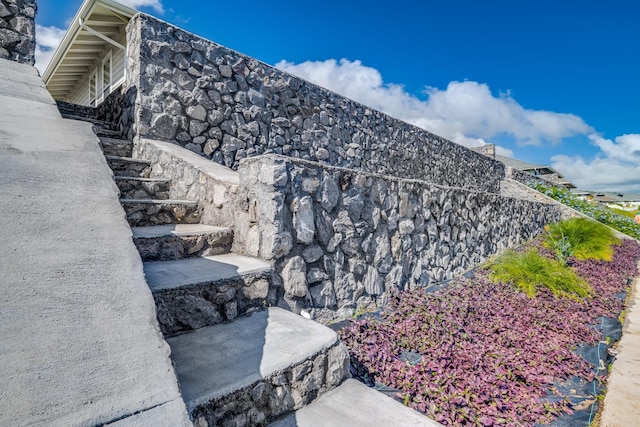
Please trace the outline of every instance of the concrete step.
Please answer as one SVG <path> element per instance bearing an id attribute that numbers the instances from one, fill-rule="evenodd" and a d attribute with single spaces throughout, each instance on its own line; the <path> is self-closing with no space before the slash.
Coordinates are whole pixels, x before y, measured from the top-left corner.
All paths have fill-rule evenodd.
<path id="1" fill-rule="evenodd" d="M 137 226 L 146 226 L 183 223 L 190 224 L 200 223 L 201 211 L 195 201 L 179 200 L 127 199 L 119 199 L 125 211 L 127 220 L 132 227 Z"/>
<path id="2" fill-rule="evenodd" d="M 94 125 L 93 130 L 96 135 L 100 137 L 104 137 L 113 138 L 117 139 L 122 138 L 122 134 L 120 130 L 114 130 L 106 129 L 100 126 L 96 125 Z"/>
<path id="3" fill-rule="evenodd" d="M 88 122 L 105 129 L 113 130 L 114 124 L 112 123 L 81 115 L 69 113 L 68 112 L 60 111 L 61 115 L 64 119 L 75 120 L 81 121 Z"/>
<path id="4" fill-rule="evenodd" d="M 88 106 L 69 103 L 62 101 L 56 100 L 57 107 L 61 115 L 73 115 L 83 117 L 96 117 L 96 112 L 95 107 Z"/>
<path id="5" fill-rule="evenodd" d="M 106 155 L 107 162 L 111 169 L 112 169 L 115 176 L 144 177 L 148 177 L 150 172 L 150 164 L 148 161 L 116 156 Z"/>
<path id="6" fill-rule="evenodd" d="M 404 427 L 415 426 L 436 427 L 442 425 L 422 414 L 411 409 L 354 379 L 348 379 L 343 384 L 321 396 L 309 405 L 300 409 L 281 420 L 269 425 L 273 427 L 309 427 L 342 426 L 358 427 L 389 426 Z"/>
<path id="7" fill-rule="evenodd" d="M 123 157 L 131 157 L 133 149 L 133 144 L 130 140 L 104 137 L 100 137 L 100 145 L 102 150 L 105 155 Z"/>
<path id="8" fill-rule="evenodd" d="M 165 200 L 169 198 L 169 195 L 171 180 L 162 178 L 145 178 L 122 176 L 115 176 L 114 179 L 120 191 L 120 197 L 124 199 L 150 199 Z"/>
<path id="9" fill-rule="evenodd" d="M 261 309 L 265 306 L 270 291 L 275 292 L 272 280 L 272 265 L 259 259 L 231 254 L 218 255 L 167 261 L 144 262 L 144 270 L 147 281 L 156 302 L 158 320 L 163 333 L 167 336 L 235 319 L 239 316 Z"/>
<path id="10" fill-rule="evenodd" d="M 144 261 L 162 261 L 179 259 L 191 257 L 210 256 L 229 253 L 233 239 L 233 231 L 227 227 L 219 227 L 200 224 L 173 224 L 147 227 L 132 227 L 133 239 L 141 256 Z"/>
<path id="11" fill-rule="evenodd" d="M 348 373 L 348 354 L 337 338 L 335 332 L 326 327 L 279 308 L 269 308 L 229 323 L 212 326 L 167 339 L 184 401 L 196 426 L 255 425 L 265 423 L 279 416 L 308 404 L 320 394 L 337 386 L 345 379 Z"/>

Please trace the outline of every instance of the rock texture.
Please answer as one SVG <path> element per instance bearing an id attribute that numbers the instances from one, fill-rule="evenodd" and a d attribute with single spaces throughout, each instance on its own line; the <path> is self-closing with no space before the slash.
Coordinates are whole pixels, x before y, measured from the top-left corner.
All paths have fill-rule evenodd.
<path id="1" fill-rule="evenodd" d="M 0 0 L 0 58 L 14 61 L 31 65 L 35 64 L 35 28 L 36 0 Z"/>
<path id="2" fill-rule="evenodd" d="M 247 228 L 253 231 L 258 257 L 275 261 L 283 283 L 279 304 L 294 311 L 308 310 L 314 318 L 325 321 L 350 315 L 358 309 L 380 306 L 390 291 L 428 285 L 448 279 L 483 261 L 500 251 L 528 240 L 542 231 L 544 225 L 559 219 L 561 213 L 556 206 L 484 193 L 338 168 L 286 157 L 271 155 L 242 160 L 239 171 L 241 183 L 248 191 L 247 197 L 253 201 L 253 221 Z"/>
<path id="3" fill-rule="evenodd" d="M 412 179 L 418 179 L 443 185 L 497 193 L 505 171 L 502 164 L 421 129 L 398 120 L 250 58 L 146 15 L 137 15 L 128 26 L 129 53 L 136 59 L 129 62 L 128 87 L 137 93 L 135 116 L 135 133 L 141 137 L 174 142 L 218 163 L 236 169 L 241 159 L 262 154 L 277 154 L 359 170 Z M 464 174 L 459 172 L 461 163 L 466 166 Z"/>

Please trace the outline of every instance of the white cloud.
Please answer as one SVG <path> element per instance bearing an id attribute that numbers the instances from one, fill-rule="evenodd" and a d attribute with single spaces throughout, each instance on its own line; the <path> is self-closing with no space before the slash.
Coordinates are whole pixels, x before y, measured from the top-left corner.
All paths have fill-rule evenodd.
<path id="1" fill-rule="evenodd" d="M 122 4 L 130 7 L 134 9 L 138 9 L 141 7 L 149 7 L 153 9 L 160 14 L 164 14 L 164 8 L 162 4 L 161 0 L 118 0 L 118 2 Z"/>
<path id="2" fill-rule="evenodd" d="M 578 184 L 580 188 L 601 191 L 615 191 L 640 193 L 640 134 L 629 134 L 620 136 L 612 140 L 603 138 L 594 134 L 589 136 L 593 144 L 600 148 L 600 152 L 595 158 L 588 160 L 580 156 L 559 155 L 552 157 L 552 166 L 563 173 L 568 179 Z"/>
<path id="3" fill-rule="evenodd" d="M 55 52 L 66 32 L 66 30 L 51 26 L 47 27 L 37 24 L 36 25 L 36 37 L 35 66 L 40 72 L 42 74 L 49 63 Z"/>
<path id="4" fill-rule="evenodd" d="M 511 135 L 519 145 L 540 145 L 544 142 L 556 144 L 564 138 L 593 131 L 582 119 L 575 115 L 525 109 L 508 94 L 493 96 L 488 85 L 472 81 L 452 82 L 443 90 L 430 87 L 425 89 L 426 99 L 421 99 L 406 92 L 403 86 L 394 84 L 385 84 L 379 70 L 365 66 L 359 61 L 339 60 L 330 59 L 325 61 L 309 61 L 299 64 L 281 61 L 275 67 L 296 75 L 398 118 L 416 125 L 466 146 L 482 145 L 499 135 Z M 502 154 L 509 154 L 510 150 L 502 148 Z"/>
<path id="5" fill-rule="evenodd" d="M 517 145 L 557 145 L 566 138 L 585 136 L 600 150 L 598 155 L 591 160 L 578 156 L 558 155 L 552 158 L 552 166 L 577 185 L 585 189 L 640 192 L 640 134 L 622 135 L 613 140 L 604 139 L 581 118 L 575 115 L 523 108 L 509 93 L 494 96 L 487 84 L 471 81 L 451 81 L 444 90 L 427 86 L 425 92 L 426 98 L 422 99 L 410 94 L 400 85 L 385 83 L 379 71 L 356 61 L 330 59 L 325 61 L 309 61 L 297 64 L 281 60 L 275 67 L 334 91 L 397 118 L 411 123 L 468 147 L 480 146 L 510 136 Z M 513 152 L 508 148 L 496 146 L 497 154 L 513 157 Z"/>

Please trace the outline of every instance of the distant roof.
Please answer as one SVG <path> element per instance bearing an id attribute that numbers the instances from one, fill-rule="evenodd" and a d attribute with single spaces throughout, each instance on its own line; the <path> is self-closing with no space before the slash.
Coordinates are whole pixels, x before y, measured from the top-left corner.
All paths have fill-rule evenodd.
<path id="1" fill-rule="evenodd" d="M 595 200 L 606 202 L 621 202 L 625 203 L 632 202 L 640 202 L 640 194 L 634 193 L 607 192 L 602 192 L 587 190 L 572 189 L 571 192 L 576 195 L 589 195 L 593 196 Z"/>
<path id="2" fill-rule="evenodd" d="M 505 166 L 524 171 L 535 170 L 545 170 L 545 169 L 553 171 L 549 173 L 558 173 L 549 166 L 531 163 L 499 155 L 495 155 L 495 159 L 505 164 Z"/>
<path id="3" fill-rule="evenodd" d="M 600 192 L 598 193 L 594 193 L 598 199 L 607 199 L 611 201 L 626 202 L 640 202 L 640 194 L 632 193 L 627 193 L 605 192 Z M 600 196 L 601 193 L 604 196 Z"/>
<path id="4" fill-rule="evenodd" d="M 130 19 L 138 11 L 111 0 L 85 0 L 74 17 L 63 39 L 43 74 L 43 79 L 54 99 L 63 99 L 90 70 L 94 66 L 96 61 L 109 45 L 120 45 L 112 39 L 126 26 Z"/>

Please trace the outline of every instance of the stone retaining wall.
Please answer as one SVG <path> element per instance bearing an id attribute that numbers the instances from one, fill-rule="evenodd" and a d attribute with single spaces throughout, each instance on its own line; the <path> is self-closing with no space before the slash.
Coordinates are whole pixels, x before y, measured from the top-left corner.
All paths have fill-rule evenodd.
<path id="1" fill-rule="evenodd" d="M 351 316 L 356 310 L 381 306 L 390 291 L 437 283 L 461 273 L 500 251 L 530 239 L 542 231 L 544 225 L 559 220 L 560 212 L 556 206 L 484 193 L 338 168 L 282 156 L 268 155 L 243 160 L 239 168 L 240 182 L 248 193 L 249 209 L 237 217 L 247 219 L 244 247 L 250 255 L 273 261 L 282 281 L 279 304 L 295 312 L 307 309 L 315 319 L 323 321 Z"/>
<path id="2" fill-rule="evenodd" d="M 0 0 L 0 58 L 33 65 L 35 61 L 35 17 L 37 9 L 36 4 L 36 0 Z"/>
<path id="3" fill-rule="evenodd" d="M 498 193 L 500 180 L 504 177 L 504 167 L 501 163 L 416 127 L 393 118 L 248 57 L 146 15 L 138 14 L 128 24 L 129 56 L 128 87 L 137 89 L 135 118 L 136 134 L 141 137 L 174 142 L 214 161 L 235 169 L 243 158 L 272 153 L 354 169 L 411 179 L 418 179 L 443 185 Z"/>

